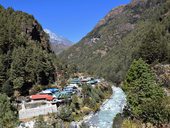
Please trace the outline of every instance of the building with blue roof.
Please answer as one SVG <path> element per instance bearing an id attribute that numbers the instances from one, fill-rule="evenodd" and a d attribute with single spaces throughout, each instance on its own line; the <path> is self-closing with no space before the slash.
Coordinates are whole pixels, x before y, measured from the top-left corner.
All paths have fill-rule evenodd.
<path id="1" fill-rule="evenodd" d="M 56 88 L 50 88 L 45 90 L 46 91 L 50 91 L 52 93 L 58 92 L 60 90 Z"/>
<path id="2" fill-rule="evenodd" d="M 72 84 L 80 84 L 81 82 L 79 78 L 73 78 L 75 79 L 71 79 L 70 82 Z"/>

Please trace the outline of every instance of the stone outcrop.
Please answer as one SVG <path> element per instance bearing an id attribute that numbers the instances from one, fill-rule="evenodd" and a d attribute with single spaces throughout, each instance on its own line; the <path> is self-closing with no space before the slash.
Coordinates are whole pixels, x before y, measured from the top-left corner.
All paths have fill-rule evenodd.
<path id="1" fill-rule="evenodd" d="M 157 64 L 159 65 L 155 65 L 154 68 L 153 68 L 157 76 L 157 79 L 162 83 L 164 83 L 162 84 L 166 87 L 169 87 L 170 89 L 170 64 L 162 65 L 164 64 Z"/>

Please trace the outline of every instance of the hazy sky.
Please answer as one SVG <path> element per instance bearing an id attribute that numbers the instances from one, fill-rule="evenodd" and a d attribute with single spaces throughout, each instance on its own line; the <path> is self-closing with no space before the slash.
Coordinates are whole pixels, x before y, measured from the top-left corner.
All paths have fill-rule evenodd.
<path id="1" fill-rule="evenodd" d="M 0 0 L 0 4 L 7 8 L 8 7 L 12 7 L 16 10 L 20 10 L 28 13 L 34 15 L 34 16 L 39 22 L 43 27 L 49 29 L 54 32 L 65 37 L 74 42 L 77 42 L 89 32 L 90 32 L 100 19 L 104 17 L 111 9 L 120 5 L 125 4 L 130 2 L 130 0 Z"/>

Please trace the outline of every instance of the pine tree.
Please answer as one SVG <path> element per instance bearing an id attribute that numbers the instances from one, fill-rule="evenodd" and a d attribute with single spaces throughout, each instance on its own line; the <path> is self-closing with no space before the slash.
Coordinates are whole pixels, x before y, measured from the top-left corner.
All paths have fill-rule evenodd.
<path id="1" fill-rule="evenodd" d="M 166 96 L 165 95 L 163 90 L 160 86 L 160 85 L 156 83 L 155 75 L 154 74 L 150 68 L 148 64 L 147 64 L 141 59 L 137 60 L 134 60 L 127 74 L 126 79 L 124 82 L 123 86 L 123 90 L 125 91 L 127 96 L 128 106 L 131 112 L 132 116 L 138 119 L 139 118 L 140 118 L 145 122 L 149 122 L 157 124 L 158 123 L 165 122 L 168 120 L 168 116 L 169 114 L 167 110 L 165 108 L 164 102 L 163 102 Z"/>

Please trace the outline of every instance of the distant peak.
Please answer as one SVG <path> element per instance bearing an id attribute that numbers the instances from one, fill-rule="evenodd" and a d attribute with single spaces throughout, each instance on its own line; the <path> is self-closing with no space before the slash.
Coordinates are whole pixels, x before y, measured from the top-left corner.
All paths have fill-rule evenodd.
<path id="1" fill-rule="evenodd" d="M 71 41 L 67 39 L 62 36 L 58 35 L 50 30 L 48 29 L 44 29 L 44 30 L 49 36 L 50 46 L 53 52 L 57 55 L 61 53 L 62 51 L 67 49 L 68 48 L 72 45 L 73 45 L 73 41 L 72 43 Z"/>
<path id="2" fill-rule="evenodd" d="M 48 29 L 44 29 L 44 31 L 48 34 L 50 38 L 50 42 L 53 42 L 51 43 L 56 42 L 58 43 L 61 44 L 59 43 L 70 46 L 74 43 L 64 37 L 59 35 L 58 35 L 50 30 Z"/>
<path id="3" fill-rule="evenodd" d="M 65 38 L 56 34 L 50 30 L 48 29 L 44 29 L 44 30 L 50 37 L 50 39 L 59 40 L 61 40 L 63 38 Z"/>

